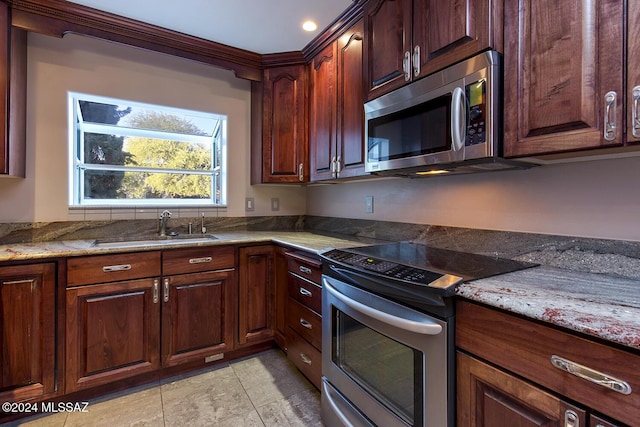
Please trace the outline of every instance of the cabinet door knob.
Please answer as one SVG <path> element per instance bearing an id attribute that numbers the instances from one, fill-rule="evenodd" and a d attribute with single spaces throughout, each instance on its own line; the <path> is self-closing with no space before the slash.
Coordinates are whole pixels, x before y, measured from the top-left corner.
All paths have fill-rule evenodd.
<path id="1" fill-rule="evenodd" d="M 569 409 L 565 411 L 565 421 L 564 426 L 567 427 L 580 427 L 580 421 L 578 415 L 575 411 Z"/>
<path id="2" fill-rule="evenodd" d="M 410 81 L 411 79 L 411 64 L 412 60 L 411 57 L 411 53 L 407 50 L 404 54 L 403 67 L 404 77 L 405 81 Z"/>
<path id="3" fill-rule="evenodd" d="M 605 96 L 605 102 L 606 104 L 604 118 L 604 139 L 608 141 L 614 141 L 616 138 L 616 104 L 617 94 L 613 91 L 609 91 Z"/>
<path id="4" fill-rule="evenodd" d="M 298 170 L 298 177 L 300 182 L 304 182 L 304 167 L 303 163 L 299 163 Z"/>
<path id="5" fill-rule="evenodd" d="M 163 282 L 164 286 L 164 293 L 163 300 L 165 303 L 169 302 L 169 278 L 165 278 Z"/>
<path id="6" fill-rule="evenodd" d="M 640 86 L 635 86 L 632 91 L 632 135 L 636 138 L 640 138 L 640 113 L 639 109 L 640 99 Z"/>
<path id="7" fill-rule="evenodd" d="M 414 47 L 413 58 L 412 56 L 413 73 L 414 77 L 418 77 L 420 73 L 421 69 L 420 64 L 420 46 L 418 45 Z"/>
<path id="8" fill-rule="evenodd" d="M 153 303 L 156 304 L 159 302 L 159 279 L 154 279 L 153 286 Z"/>

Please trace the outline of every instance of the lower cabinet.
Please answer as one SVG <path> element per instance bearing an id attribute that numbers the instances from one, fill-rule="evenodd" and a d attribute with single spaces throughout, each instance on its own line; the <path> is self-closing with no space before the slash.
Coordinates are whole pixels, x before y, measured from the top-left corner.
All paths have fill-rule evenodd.
<path id="1" fill-rule="evenodd" d="M 640 357 L 636 354 L 536 322 L 466 301 L 457 301 L 456 308 L 457 387 L 457 424 L 461 426 L 489 427 L 516 426 L 576 426 L 605 427 L 636 425 L 640 417 L 640 400 L 637 395 L 640 388 Z"/>
<path id="2" fill-rule="evenodd" d="M 0 325 L 2 334 L 0 344 L 0 402 L 15 402 L 44 397 L 56 393 L 56 263 L 40 263 L 34 264 L 0 267 Z"/>
<path id="3" fill-rule="evenodd" d="M 239 249 L 239 277 L 238 334 L 239 346 L 245 346 L 272 340 L 274 336 L 273 320 L 274 306 L 274 282 L 273 277 L 274 249 L 272 245 L 262 245 L 260 246 L 245 247 Z"/>
<path id="4" fill-rule="evenodd" d="M 67 263 L 66 318 L 66 393 L 108 383 L 180 364 L 198 361 L 209 362 L 223 358 L 225 352 L 233 350 L 235 346 L 236 309 L 237 301 L 236 252 L 235 247 L 208 247 L 125 254 L 70 258 Z M 118 280 L 108 281 L 111 277 Z"/>
<path id="5" fill-rule="evenodd" d="M 67 289 L 66 326 L 66 393 L 107 383 L 156 370 L 160 367 L 160 312 L 161 306 L 158 298 L 160 278 L 158 277 L 84 286 Z"/>
<path id="6" fill-rule="evenodd" d="M 461 426 L 492 427 L 515 426 L 586 426 L 586 414 L 584 410 L 576 407 L 545 391 L 516 377 L 458 351 L 457 358 L 457 376 L 458 380 L 457 391 L 457 424 Z"/>
<path id="7" fill-rule="evenodd" d="M 321 385 L 321 368 L 322 364 L 321 351 L 322 340 L 321 295 L 321 261 L 310 254 L 299 252 L 291 252 L 286 254 L 288 262 L 288 301 L 286 313 L 287 323 L 287 353 L 289 358 L 296 366 L 318 389 Z"/>
<path id="8" fill-rule="evenodd" d="M 277 344 L 286 352 L 288 349 L 286 337 L 287 331 L 287 324 L 286 311 L 288 303 L 288 268 L 286 255 L 289 250 L 285 248 L 276 246 L 274 249 L 274 273 L 273 277 L 274 283 L 274 338 Z"/>

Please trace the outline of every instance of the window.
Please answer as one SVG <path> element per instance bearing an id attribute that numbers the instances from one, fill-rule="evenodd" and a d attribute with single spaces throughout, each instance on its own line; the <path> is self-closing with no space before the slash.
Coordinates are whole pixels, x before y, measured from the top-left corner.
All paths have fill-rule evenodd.
<path id="1" fill-rule="evenodd" d="M 189 205 L 210 206 L 224 205 L 226 201 L 226 116 L 74 93 L 69 93 L 70 137 L 70 206 Z"/>

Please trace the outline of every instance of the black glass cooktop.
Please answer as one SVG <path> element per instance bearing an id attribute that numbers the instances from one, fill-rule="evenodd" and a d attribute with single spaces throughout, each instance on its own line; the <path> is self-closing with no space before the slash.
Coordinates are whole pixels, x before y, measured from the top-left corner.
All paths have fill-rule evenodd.
<path id="1" fill-rule="evenodd" d="M 465 281 L 473 280 L 523 269 L 534 266 L 535 264 L 488 256 L 430 247 L 425 245 L 407 242 L 392 243 L 328 251 L 320 255 L 326 259 L 377 275 L 418 284 L 427 284 L 446 274 L 457 276 Z"/>

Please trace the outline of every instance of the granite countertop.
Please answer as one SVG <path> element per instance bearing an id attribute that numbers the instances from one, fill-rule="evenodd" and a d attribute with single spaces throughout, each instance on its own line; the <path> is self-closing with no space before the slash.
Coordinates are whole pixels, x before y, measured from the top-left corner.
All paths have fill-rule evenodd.
<path id="1" fill-rule="evenodd" d="M 640 280 L 609 274 L 576 271 L 543 265 L 520 271 L 468 282 L 459 286 L 456 292 L 458 296 L 619 344 L 640 351 Z M 191 242 L 187 241 L 160 241 L 136 245 L 101 247 L 94 244 L 95 240 L 68 240 L 0 245 L 0 262 L 139 251 L 233 244 L 277 243 L 298 250 L 318 252 L 328 248 L 344 248 L 384 242 L 385 241 L 348 235 L 335 235 L 301 231 L 240 231 L 215 233 L 216 240 Z"/>
<path id="2" fill-rule="evenodd" d="M 599 338 L 636 349 L 640 351 L 640 281 L 628 278 L 611 275 L 572 271 L 555 267 L 539 266 L 520 271 L 468 282 L 458 288 L 457 295 L 472 300 Z"/>
<path id="3" fill-rule="evenodd" d="M 0 245 L 0 262 L 23 260 L 33 260 L 47 258 L 77 256 L 168 249 L 234 244 L 277 243 L 294 249 L 315 252 L 319 252 L 328 248 L 345 248 L 380 242 L 374 239 L 360 238 L 353 236 L 337 236 L 309 232 L 283 231 L 254 231 L 250 232 L 231 232 L 213 233 L 215 240 L 171 240 L 145 241 L 139 244 L 125 243 L 120 247 L 112 243 L 108 247 L 95 245 L 95 240 L 67 240 Z"/>

